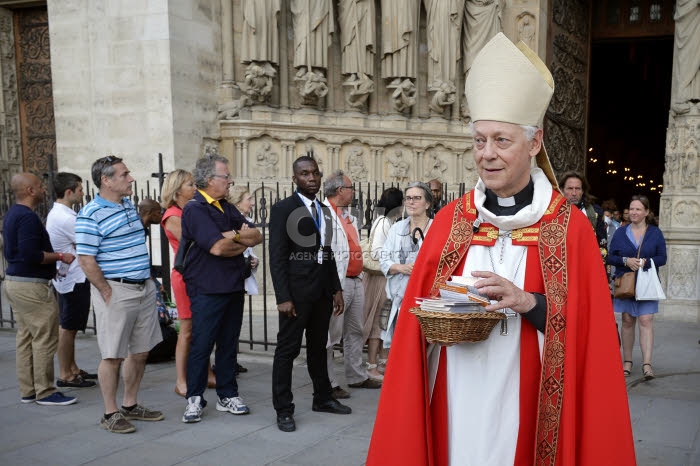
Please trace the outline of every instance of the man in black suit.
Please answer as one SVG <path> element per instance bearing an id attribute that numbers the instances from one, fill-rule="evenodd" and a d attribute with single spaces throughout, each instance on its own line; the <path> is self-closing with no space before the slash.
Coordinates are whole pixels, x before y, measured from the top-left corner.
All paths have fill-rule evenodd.
<path id="1" fill-rule="evenodd" d="M 293 362 L 300 352 L 303 334 L 306 329 L 308 370 L 314 386 L 312 410 L 340 414 L 349 414 L 352 410 L 331 397 L 332 391 L 326 364 L 326 345 L 331 314 L 340 315 L 344 308 L 341 286 L 331 245 L 332 233 L 332 221 L 330 211 L 315 198 L 321 186 L 321 173 L 313 157 L 301 156 L 293 164 L 293 180 L 298 190 L 289 197 L 274 204 L 271 209 L 269 250 L 271 278 L 274 286 L 279 317 L 279 328 L 272 373 L 273 404 L 277 414 L 277 423 L 280 430 L 290 432 L 295 430 L 293 395 L 291 389 Z"/>

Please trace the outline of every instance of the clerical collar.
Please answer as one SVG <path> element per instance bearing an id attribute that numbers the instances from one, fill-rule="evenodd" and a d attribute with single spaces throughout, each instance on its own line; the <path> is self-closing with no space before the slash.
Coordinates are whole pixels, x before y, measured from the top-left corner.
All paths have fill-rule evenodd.
<path id="1" fill-rule="evenodd" d="M 522 190 L 511 197 L 505 198 L 500 198 L 492 191 L 486 188 L 484 207 L 496 215 L 500 216 L 513 215 L 525 207 L 531 204 L 534 196 L 534 184 L 531 178 L 528 185 Z"/>

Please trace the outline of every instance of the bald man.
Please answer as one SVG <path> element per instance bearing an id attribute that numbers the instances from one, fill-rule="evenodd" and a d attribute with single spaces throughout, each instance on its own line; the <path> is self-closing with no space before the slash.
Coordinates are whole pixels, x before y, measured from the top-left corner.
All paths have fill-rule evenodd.
<path id="1" fill-rule="evenodd" d="M 138 203 L 139 211 L 139 215 L 147 232 L 150 225 L 159 225 L 163 214 L 161 205 L 156 201 L 150 198 L 146 198 Z"/>
<path id="2" fill-rule="evenodd" d="M 56 390 L 54 383 L 54 358 L 58 344 L 58 306 L 50 283 L 56 272 L 56 262 L 61 261 L 70 264 L 76 257 L 70 253 L 54 253 L 48 234 L 39 217 L 34 211 L 44 198 L 45 191 L 39 178 L 30 172 L 13 175 L 11 186 L 16 202 L 8 211 L 3 222 L 4 255 L 8 264 L 5 280 L 5 289 L 18 326 L 16 337 L 16 365 L 22 403 L 36 403 L 42 405 L 70 405 L 77 401 L 75 397 L 66 396 Z"/>

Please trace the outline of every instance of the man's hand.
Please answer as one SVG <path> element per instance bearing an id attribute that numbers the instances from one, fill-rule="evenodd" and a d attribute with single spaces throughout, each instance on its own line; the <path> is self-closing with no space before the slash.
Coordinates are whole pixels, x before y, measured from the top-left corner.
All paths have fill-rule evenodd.
<path id="1" fill-rule="evenodd" d="M 250 257 L 250 264 L 251 268 L 254 268 L 258 266 L 259 264 L 259 260 L 257 257 L 251 256 Z"/>
<path id="2" fill-rule="evenodd" d="M 108 306 L 111 299 L 112 293 L 112 288 L 107 283 L 107 285 L 100 289 L 99 291 L 102 298 L 106 305 Z"/>
<path id="3" fill-rule="evenodd" d="M 526 313 L 536 306 L 537 302 L 533 294 L 524 291 L 516 286 L 509 280 L 489 271 L 473 271 L 472 276 L 482 279 L 476 282 L 475 286 L 479 292 L 498 302 L 485 307 L 485 311 L 496 311 L 501 309 L 508 308 L 518 313 Z"/>
<path id="4" fill-rule="evenodd" d="M 287 317 L 296 317 L 295 307 L 292 301 L 287 301 L 277 305 L 277 308 L 280 313 L 287 315 Z"/>
<path id="5" fill-rule="evenodd" d="M 70 264 L 74 261 L 76 257 L 71 253 L 62 253 L 62 258 L 63 256 L 62 262 L 67 263 L 65 264 Z"/>
<path id="6" fill-rule="evenodd" d="M 337 316 L 341 315 L 344 311 L 344 302 L 342 293 L 341 289 L 334 294 L 333 299 L 333 316 Z"/>

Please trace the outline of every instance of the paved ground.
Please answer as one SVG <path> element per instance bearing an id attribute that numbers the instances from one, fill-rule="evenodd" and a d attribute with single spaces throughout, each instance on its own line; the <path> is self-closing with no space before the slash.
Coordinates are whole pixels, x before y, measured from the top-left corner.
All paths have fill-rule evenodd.
<path id="1" fill-rule="evenodd" d="M 66 392 L 79 397 L 79 403 L 66 407 L 50 407 L 21 404 L 15 374 L 14 331 L 0 329 L 0 464 L 7 465 L 194 465 L 236 464 L 255 465 L 360 465 L 364 462 L 375 414 L 378 390 L 351 390 L 352 398 L 346 401 L 354 410 L 349 417 L 311 412 L 311 386 L 303 359 L 299 358 L 294 375 L 298 430 L 290 434 L 277 430 L 270 394 L 271 352 L 242 352 L 240 360 L 250 371 L 239 377 L 240 391 L 252 410 L 249 416 L 238 416 L 217 412 L 212 405 L 207 408 L 202 422 L 192 425 L 180 423 L 185 401 L 173 393 L 174 363 L 148 365 L 142 388 L 141 400 L 145 405 L 165 411 L 166 420 L 153 423 L 136 423 L 137 433 L 128 435 L 111 434 L 98 428 L 98 420 L 103 408 L 99 388 L 75 389 Z M 649 382 L 641 382 L 641 362 L 639 354 L 635 355 L 634 373 L 628 384 L 630 402 L 639 466 L 688 466 L 700 463 L 700 325 L 657 321 L 654 367 L 658 378 Z M 82 335 L 77 342 L 77 358 L 80 366 L 91 371 L 95 370 L 98 356 L 95 337 Z M 214 393 L 210 390 L 206 396 L 211 402 Z M 341 378 L 340 358 L 336 371 Z"/>

